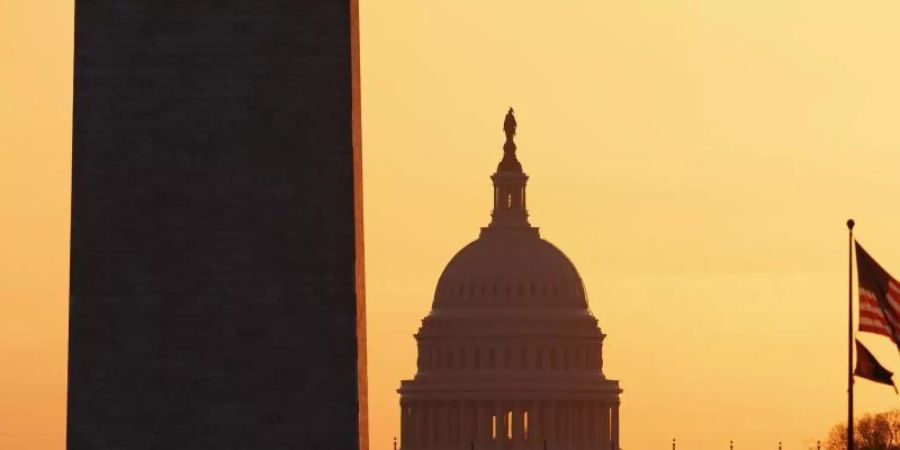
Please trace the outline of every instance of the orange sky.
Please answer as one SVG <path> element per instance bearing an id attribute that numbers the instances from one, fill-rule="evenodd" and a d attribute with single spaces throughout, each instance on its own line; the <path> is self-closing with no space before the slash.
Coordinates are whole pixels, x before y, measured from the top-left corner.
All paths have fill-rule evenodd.
<path id="1" fill-rule="evenodd" d="M 414 332 L 427 312 L 441 268 L 487 222 L 491 203 L 490 175 L 501 155 L 503 114 L 510 104 L 517 110 L 519 157 L 529 175 L 530 221 L 571 258 L 582 274 L 593 310 L 606 334 L 605 372 L 622 383 L 622 446 L 627 449 L 667 449 L 673 436 L 691 450 L 725 449 L 732 438 L 740 449 L 801 449 L 845 417 L 846 361 L 846 218 L 855 217 L 860 240 L 887 269 L 900 276 L 900 212 L 891 207 L 900 192 L 900 133 L 895 132 L 900 106 L 900 4 L 895 2 L 783 1 L 577 2 L 362 0 L 361 31 L 371 427 L 372 449 L 387 449 L 398 428 L 397 385 L 414 373 Z M 0 449 L 62 449 L 64 444 L 73 7 L 71 0 L 2 1 L 0 10 Z M 857 383 L 857 414 L 900 406 L 891 389 L 862 380 Z M 864 340 L 889 369 L 900 371 L 900 356 L 884 338 L 865 335 Z"/>

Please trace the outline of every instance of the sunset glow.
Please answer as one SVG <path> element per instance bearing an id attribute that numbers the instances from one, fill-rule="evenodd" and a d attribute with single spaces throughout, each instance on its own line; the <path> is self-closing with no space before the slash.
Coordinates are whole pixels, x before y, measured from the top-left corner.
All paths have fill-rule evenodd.
<path id="1" fill-rule="evenodd" d="M 570 257 L 583 279 L 591 309 L 604 333 L 604 373 L 622 383 L 621 446 L 627 450 L 667 450 L 675 437 L 681 449 L 758 449 L 807 450 L 846 417 L 847 218 L 854 217 L 859 241 L 895 276 L 900 275 L 900 213 L 891 205 L 900 192 L 900 132 L 900 61 L 900 4 L 881 0 L 860 4 L 832 1 L 548 2 L 361 0 L 360 15 L 368 335 L 370 449 L 389 449 L 399 432 L 398 384 L 415 373 L 415 332 L 430 309 L 441 270 L 490 220 L 493 172 L 503 153 L 502 115 L 512 106 L 516 110 L 518 157 L 527 173 L 529 222 Z M 73 1 L 0 3 L 0 360 L 0 449 L 64 449 L 71 139 Z M 856 415 L 896 408 L 900 400 L 888 386 L 856 381 Z M 860 333 L 861 339 L 889 370 L 900 371 L 900 356 L 885 337 Z"/>

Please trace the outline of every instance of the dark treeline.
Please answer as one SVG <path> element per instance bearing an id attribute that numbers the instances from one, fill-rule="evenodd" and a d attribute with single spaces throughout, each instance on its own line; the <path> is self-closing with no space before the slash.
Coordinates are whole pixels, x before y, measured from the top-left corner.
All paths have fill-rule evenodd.
<path id="1" fill-rule="evenodd" d="M 854 444 L 855 450 L 900 450 L 900 408 L 890 411 L 874 414 L 867 414 L 857 419 L 854 424 Z M 847 427 L 845 422 L 832 427 L 822 445 L 822 450 L 847 450 Z"/>

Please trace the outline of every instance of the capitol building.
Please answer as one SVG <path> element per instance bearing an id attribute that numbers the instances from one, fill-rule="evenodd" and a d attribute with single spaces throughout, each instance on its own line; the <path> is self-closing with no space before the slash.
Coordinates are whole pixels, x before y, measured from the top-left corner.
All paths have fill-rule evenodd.
<path id="1" fill-rule="evenodd" d="M 493 176 L 493 209 L 490 225 L 481 229 L 479 238 L 462 248 L 448 263 L 437 284 L 432 307 L 415 336 L 418 347 L 417 371 L 412 379 L 402 381 L 399 389 L 401 418 L 400 449 L 404 450 L 490 449 L 495 450 L 619 450 L 619 410 L 621 390 L 618 381 L 607 378 L 603 372 L 602 344 L 605 337 L 588 307 L 585 288 L 575 267 L 561 250 L 540 237 L 539 230 L 528 222 L 526 187 L 528 178 L 517 158 L 515 142 L 516 123 L 511 107 L 503 126 L 506 137 L 503 156 Z"/>

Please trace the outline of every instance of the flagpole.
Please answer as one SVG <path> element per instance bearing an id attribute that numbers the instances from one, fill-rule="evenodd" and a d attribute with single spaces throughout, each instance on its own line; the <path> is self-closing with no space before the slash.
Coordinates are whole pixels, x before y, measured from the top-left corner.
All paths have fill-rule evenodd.
<path id="1" fill-rule="evenodd" d="M 854 450 L 853 435 L 854 435 L 853 398 L 854 389 L 853 388 L 853 368 L 852 364 L 853 360 L 853 300 L 852 296 L 853 278 L 853 266 L 852 262 L 853 242 L 853 230 L 855 223 L 853 219 L 848 219 L 847 224 L 849 235 L 848 258 L 848 415 L 847 436 L 848 450 Z"/>

